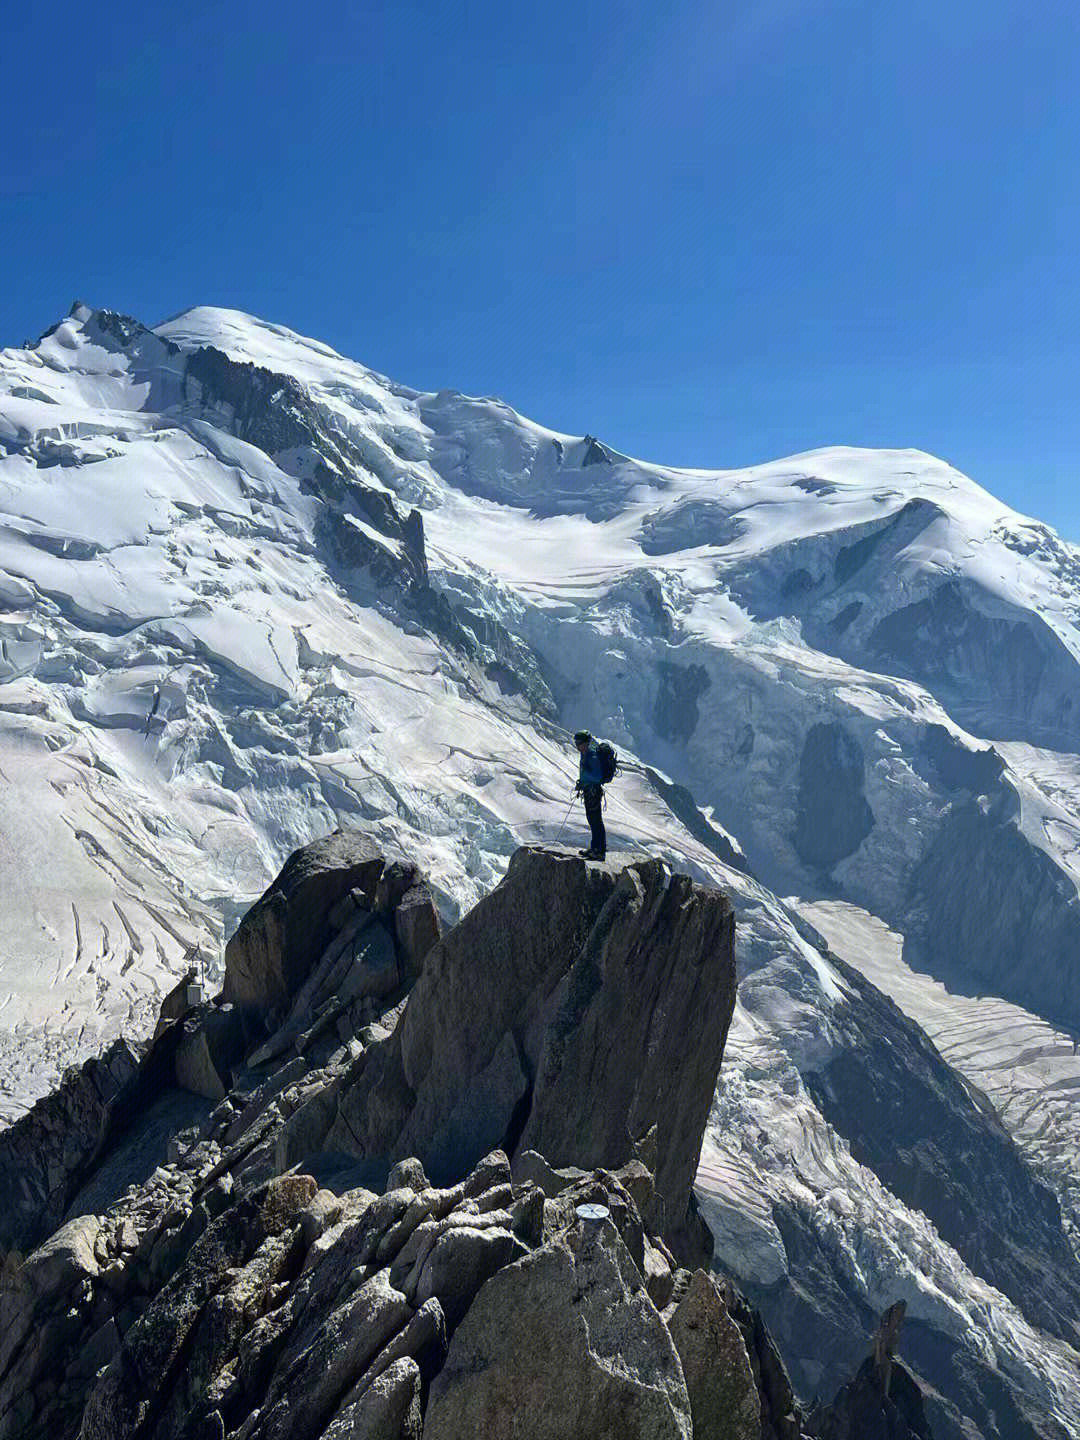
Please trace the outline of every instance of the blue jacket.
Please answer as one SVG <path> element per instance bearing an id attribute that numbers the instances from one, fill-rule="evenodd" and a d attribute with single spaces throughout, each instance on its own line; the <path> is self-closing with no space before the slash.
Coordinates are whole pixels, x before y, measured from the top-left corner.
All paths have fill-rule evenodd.
<path id="1" fill-rule="evenodd" d="M 582 785 L 599 785 L 603 783 L 603 774 L 598 752 L 598 742 L 593 738 L 580 757 L 579 780 Z"/>

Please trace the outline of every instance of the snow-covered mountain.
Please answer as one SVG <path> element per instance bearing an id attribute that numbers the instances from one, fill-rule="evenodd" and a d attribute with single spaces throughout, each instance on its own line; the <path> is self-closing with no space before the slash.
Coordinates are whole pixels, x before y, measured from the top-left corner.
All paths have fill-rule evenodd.
<path id="1" fill-rule="evenodd" d="M 0 352 L 0 1025 L 0 1087 L 9 1119 L 111 1034 L 143 1030 L 196 944 L 215 966 L 225 934 L 293 848 L 344 823 L 368 827 L 386 847 L 423 857 L 449 917 L 490 889 L 518 843 L 581 834 L 580 810 L 565 822 L 575 768 L 565 729 L 585 724 L 616 742 L 625 762 L 606 812 L 612 847 L 656 853 L 727 888 L 737 908 L 740 991 L 698 1186 L 722 1264 L 744 1283 L 776 1332 L 802 1395 L 831 1394 L 857 1363 L 880 1308 L 907 1299 L 906 1352 L 927 1386 L 936 1435 L 1063 1436 L 1080 1433 L 1080 1126 L 1071 1099 L 1080 1087 L 1077 881 L 1080 876 L 1080 552 L 929 455 L 830 449 L 742 471 L 687 472 L 634 462 L 600 442 L 541 429 L 496 400 L 413 392 L 294 333 L 228 310 L 195 309 L 155 328 L 79 305 L 34 347 Z"/>

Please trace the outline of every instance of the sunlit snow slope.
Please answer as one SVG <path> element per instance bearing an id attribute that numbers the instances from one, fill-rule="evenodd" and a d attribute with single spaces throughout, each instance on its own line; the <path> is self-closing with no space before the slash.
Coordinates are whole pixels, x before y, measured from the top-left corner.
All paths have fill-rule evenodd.
<path id="1" fill-rule="evenodd" d="M 0 353 L 0 1102 L 10 1118 L 111 1033 L 143 1030 L 195 944 L 216 965 L 223 935 L 293 847 L 340 824 L 360 825 L 425 863 L 449 917 L 493 884 L 518 843 L 580 836 L 580 810 L 567 817 L 574 767 L 564 728 L 585 724 L 615 741 L 628 763 L 609 796 L 611 848 L 657 852 L 728 887 L 739 911 L 740 996 L 698 1185 L 722 1263 L 749 1289 L 778 1335 L 802 1395 L 830 1394 L 860 1359 L 878 1310 L 900 1297 L 910 1305 L 905 1350 L 929 1388 L 936 1435 L 1062 1436 L 1080 1434 L 1078 1162 L 1064 1135 L 1058 1092 L 1073 1070 L 1030 1062 L 1030 1046 L 1080 1030 L 1077 799 L 1080 795 L 1080 554 L 942 463 L 918 452 L 823 451 L 742 471 L 684 472 L 631 461 L 597 440 L 545 431 L 495 400 L 412 392 L 289 331 L 228 310 L 194 309 L 156 328 L 80 305 L 34 347 Z"/>

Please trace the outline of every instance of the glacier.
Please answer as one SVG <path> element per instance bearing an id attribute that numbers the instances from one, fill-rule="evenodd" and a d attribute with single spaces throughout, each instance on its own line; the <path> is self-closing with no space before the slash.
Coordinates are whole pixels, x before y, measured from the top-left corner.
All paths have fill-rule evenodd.
<path id="1" fill-rule="evenodd" d="M 225 938 L 292 849 L 343 824 L 365 827 L 389 850 L 423 858 L 446 918 L 455 918 L 496 882 L 517 845 L 581 834 L 568 732 L 583 723 L 618 744 L 623 764 L 605 816 L 613 849 L 648 852 L 726 888 L 738 912 L 740 993 L 697 1185 L 722 1265 L 746 1287 L 775 1331 L 803 1399 L 830 1394 L 858 1361 L 881 1308 L 906 1299 L 905 1350 L 927 1387 L 935 1434 L 1063 1437 L 1080 1432 L 1080 1173 L 1071 1103 L 1080 1082 L 1077 878 L 1080 874 L 1080 551 L 928 454 L 829 449 L 736 471 L 683 471 L 631 460 L 598 439 L 547 431 L 496 399 L 415 392 L 288 330 L 233 311 L 198 307 L 155 327 L 80 304 L 34 346 L 0 352 L 0 1111 L 9 1121 L 115 1034 L 142 1035 L 194 954 L 216 976 Z"/>

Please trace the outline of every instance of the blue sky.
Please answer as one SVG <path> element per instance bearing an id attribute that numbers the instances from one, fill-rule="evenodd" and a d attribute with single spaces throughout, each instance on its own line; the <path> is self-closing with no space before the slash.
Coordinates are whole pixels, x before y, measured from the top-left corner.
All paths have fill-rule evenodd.
<path id="1" fill-rule="evenodd" d="M 75 296 L 155 321 L 197 302 L 236 306 L 316 336 L 408 385 L 501 395 L 535 420 L 668 464 L 738 465 L 831 443 L 916 446 L 943 456 L 1011 502 L 1080 539 L 1080 9 L 1073 0 L 761 0 L 576 3 L 284 3 L 72 4 L 38 0 L 7 14 L 0 156 L 0 343 L 18 343 L 55 321 Z"/>

